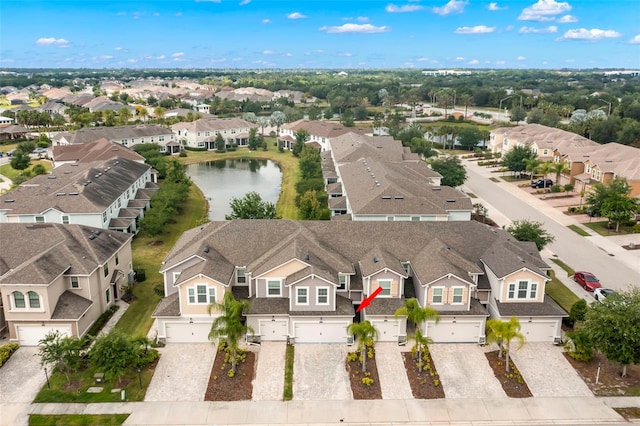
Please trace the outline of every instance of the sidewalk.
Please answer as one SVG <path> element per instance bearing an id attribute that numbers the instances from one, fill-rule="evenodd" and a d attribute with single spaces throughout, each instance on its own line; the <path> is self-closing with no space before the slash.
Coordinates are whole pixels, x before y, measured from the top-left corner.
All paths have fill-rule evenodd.
<path id="1" fill-rule="evenodd" d="M 0 175 L 0 194 L 10 190 L 13 183 L 13 181 L 7 177 L 3 175 Z"/>

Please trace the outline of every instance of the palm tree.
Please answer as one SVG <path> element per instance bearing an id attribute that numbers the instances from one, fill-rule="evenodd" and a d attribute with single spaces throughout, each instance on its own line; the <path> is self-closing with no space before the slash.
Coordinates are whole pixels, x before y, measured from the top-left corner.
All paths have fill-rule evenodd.
<path id="1" fill-rule="evenodd" d="M 541 164 L 541 161 L 536 158 L 526 158 L 522 161 L 525 163 L 525 170 L 529 172 L 530 172 L 531 179 L 531 183 L 533 183 L 534 175 L 535 171 L 538 169 Z"/>
<path id="2" fill-rule="evenodd" d="M 420 327 L 417 327 L 415 333 L 410 337 L 416 342 L 415 346 L 418 358 L 418 371 L 420 372 L 422 371 L 423 359 L 422 353 L 427 350 L 427 345 L 433 342 L 429 337 L 423 336 L 422 332 Z"/>
<path id="3" fill-rule="evenodd" d="M 498 357 L 502 359 L 503 351 L 504 331 L 506 323 L 498 319 L 491 319 L 486 322 L 487 340 L 488 343 L 497 343 L 499 350 Z"/>
<path id="4" fill-rule="evenodd" d="M 510 351 L 511 341 L 515 339 L 519 342 L 518 349 L 520 349 L 525 343 L 525 336 L 520 332 L 521 326 L 517 318 L 514 316 L 508 321 L 503 321 L 496 319 L 487 320 L 487 340 L 491 342 L 497 342 L 499 346 L 499 357 L 501 358 L 504 346 L 505 354 L 506 372 L 510 373 Z"/>
<path id="5" fill-rule="evenodd" d="M 405 316 L 409 322 L 413 323 L 416 329 L 415 333 L 412 337 L 416 342 L 416 346 L 419 359 L 422 360 L 422 349 L 427 345 L 429 339 L 423 336 L 421 329 L 423 323 L 432 319 L 439 323 L 439 312 L 431 308 L 421 306 L 416 298 L 411 298 L 406 300 L 404 306 L 396 310 L 393 317 Z"/>
<path id="6" fill-rule="evenodd" d="M 249 308 L 249 302 L 245 300 L 238 301 L 229 290 L 224 295 L 222 303 L 212 302 L 208 307 L 208 311 L 210 315 L 214 311 L 218 311 L 222 314 L 214 319 L 208 338 L 212 341 L 218 338 L 223 338 L 226 344 L 232 350 L 231 359 L 231 368 L 235 374 L 237 362 L 237 352 L 239 348 L 239 342 L 243 335 L 247 333 L 253 333 L 254 331 L 251 327 L 242 323 L 241 319 L 243 312 Z"/>
<path id="7" fill-rule="evenodd" d="M 561 174 L 564 174 L 569 172 L 569 170 L 564 163 L 553 163 L 551 167 L 551 172 L 555 172 L 556 178 L 556 179 L 555 183 L 559 185 L 560 183 L 560 178 Z"/>
<path id="8" fill-rule="evenodd" d="M 544 187 L 546 190 L 546 183 L 547 176 L 553 169 L 552 163 L 548 161 L 546 162 L 545 162 L 540 165 L 539 166 L 537 171 L 543 175 L 544 183 Z"/>
<path id="9" fill-rule="evenodd" d="M 358 343 L 357 349 L 361 352 L 362 364 L 362 371 L 365 372 L 366 370 L 367 346 L 373 346 L 379 335 L 378 330 L 367 320 L 359 323 L 351 323 L 347 328 L 347 332 L 355 336 Z"/>
<path id="10" fill-rule="evenodd" d="M 127 107 L 123 107 L 118 110 L 118 115 L 120 119 L 122 124 L 125 125 L 127 124 L 131 117 L 131 112 Z"/>

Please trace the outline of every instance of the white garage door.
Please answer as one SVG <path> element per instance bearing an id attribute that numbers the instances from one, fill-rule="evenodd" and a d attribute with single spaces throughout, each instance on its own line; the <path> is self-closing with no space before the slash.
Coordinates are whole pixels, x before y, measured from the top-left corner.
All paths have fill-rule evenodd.
<path id="1" fill-rule="evenodd" d="M 347 343 L 347 339 L 348 337 L 346 329 L 349 323 L 345 322 L 325 322 L 321 323 L 317 322 L 299 322 L 294 323 L 295 339 L 295 343 Z"/>
<path id="2" fill-rule="evenodd" d="M 165 323 L 166 331 L 166 339 L 167 343 L 204 343 L 209 342 L 208 335 L 211 329 L 211 323 L 187 323 L 184 322 L 180 323 Z"/>
<path id="3" fill-rule="evenodd" d="M 389 321 L 379 320 L 375 320 L 370 323 L 378 330 L 378 341 L 389 342 L 397 342 L 398 340 L 399 329 L 400 329 L 399 323 L 397 320 Z"/>
<path id="4" fill-rule="evenodd" d="M 481 322 L 479 321 L 468 322 L 456 321 L 457 322 L 442 320 L 438 323 L 430 322 L 427 325 L 427 337 L 429 337 L 436 343 L 463 343 L 467 342 L 478 343 L 481 332 Z"/>
<path id="5" fill-rule="evenodd" d="M 56 326 L 40 326 L 17 326 L 17 337 L 21 346 L 38 346 L 40 341 L 50 332 L 57 331 L 62 335 L 71 336 L 71 326 L 66 325 Z"/>
<path id="6" fill-rule="evenodd" d="M 521 329 L 520 331 L 524 336 L 527 342 L 553 342 L 557 332 L 557 326 L 558 322 L 555 321 L 533 322 L 520 321 Z"/>
<path id="7" fill-rule="evenodd" d="M 261 337 L 261 341 L 286 341 L 288 336 L 288 320 L 260 320 L 259 325 L 260 328 L 259 333 Z"/>

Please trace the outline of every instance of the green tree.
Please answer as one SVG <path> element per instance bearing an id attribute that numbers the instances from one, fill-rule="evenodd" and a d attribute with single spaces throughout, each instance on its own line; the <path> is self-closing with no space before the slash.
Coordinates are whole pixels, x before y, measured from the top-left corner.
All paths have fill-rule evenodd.
<path id="1" fill-rule="evenodd" d="M 218 133 L 216 137 L 214 142 L 215 142 L 216 151 L 219 152 L 225 152 L 226 150 L 226 144 L 224 138 L 221 133 Z"/>
<path id="2" fill-rule="evenodd" d="M 82 346 L 81 341 L 76 337 L 62 335 L 59 331 L 52 331 L 45 335 L 43 339 L 39 341 L 40 346 L 39 353 L 42 366 L 50 366 L 57 369 L 65 375 L 68 383 L 70 383 L 70 373 L 78 369 L 80 364 L 80 353 Z"/>
<path id="3" fill-rule="evenodd" d="M 16 150 L 11 159 L 10 164 L 13 169 L 18 170 L 24 170 L 28 168 L 30 164 L 30 158 L 28 154 L 26 154 L 19 150 Z"/>
<path id="4" fill-rule="evenodd" d="M 140 347 L 135 343 L 131 337 L 121 332 L 114 329 L 107 334 L 102 334 L 96 338 L 92 347 L 89 353 L 89 358 L 93 366 L 99 371 L 104 372 L 107 377 L 116 378 L 120 381 L 122 376 L 128 369 L 137 364 L 140 354 Z"/>
<path id="5" fill-rule="evenodd" d="M 517 240 L 522 241 L 534 242 L 539 250 L 541 250 L 547 245 L 553 242 L 555 238 L 543 229 L 541 222 L 525 220 L 516 220 L 505 229 Z"/>
<path id="6" fill-rule="evenodd" d="M 596 348 L 610 360 L 622 364 L 622 378 L 627 376 L 627 366 L 633 364 L 640 364 L 640 288 L 631 286 L 628 291 L 614 293 L 610 295 L 601 303 L 594 303 L 587 312 L 584 324 L 585 330 Z"/>
<path id="7" fill-rule="evenodd" d="M 216 317 L 213 322 L 208 336 L 211 341 L 221 337 L 231 350 L 231 369 L 235 374 L 237 363 L 237 354 L 239 347 L 239 343 L 243 335 L 254 332 L 253 329 L 242 322 L 242 315 L 249 307 L 249 302 L 246 300 L 237 301 L 231 291 L 225 291 L 222 303 L 214 302 L 208 306 L 208 311 L 210 315 L 215 311 L 220 312 L 220 316 Z"/>
<path id="8" fill-rule="evenodd" d="M 629 207 L 633 207 L 626 202 L 632 189 L 624 178 L 616 177 L 606 185 L 599 183 L 595 183 L 587 195 L 586 203 L 592 215 L 601 215 L 604 213 L 605 205 L 607 205 L 613 219 L 616 217 L 616 210 L 619 209 L 623 212 Z"/>
<path id="9" fill-rule="evenodd" d="M 546 181 L 548 174 L 554 171 L 553 163 L 549 162 L 551 161 L 546 161 L 539 165 L 539 166 L 537 170 L 542 175 L 545 180 L 543 185 L 546 190 L 547 185 L 547 181 Z"/>
<path id="10" fill-rule="evenodd" d="M 457 187 L 461 185 L 466 181 L 467 177 L 466 169 L 463 166 L 459 157 L 450 155 L 444 158 L 436 158 L 429 161 L 431 168 L 442 175 L 441 184 L 445 186 Z"/>
<path id="11" fill-rule="evenodd" d="M 534 157 L 532 158 L 526 158 L 523 160 L 525 164 L 525 170 L 530 173 L 531 181 L 531 183 L 533 183 L 534 175 L 535 173 L 538 169 L 541 164 L 540 160 Z"/>
<path id="12" fill-rule="evenodd" d="M 253 151 L 257 150 L 260 142 L 257 132 L 257 127 L 252 127 L 249 131 L 248 144 L 249 150 Z"/>
<path id="13" fill-rule="evenodd" d="M 303 180 L 322 177 L 321 160 L 320 152 L 315 148 L 304 145 L 299 155 L 300 159 L 299 163 L 300 177 Z"/>
<path id="14" fill-rule="evenodd" d="M 244 198 L 239 199 L 234 197 L 230 203 L 232 214 L 224 216 L 226 220 L 243 219 L 278 219 L 279 217 L 276 212 L 276 208 L 273 203 L 262 200 L 261 196 L 256 192 L 251 192 L 245 194 Z"/>
<path id="15" fill-rule="evenodd" d="M 560 183 L 560 178 L 561 174 L 565 174 L 569 172 L 569 168 L 563 163 L 552 163 L 551 168 L 551 172 L 555 173 L 555 179 L 556 177 L 555 183 L 559 185 Z"/>
<path id="16" fill-rule="evenodd" d="M 132 114 L 128 107 L 123 107 L 118 110 L 118 116 L 120 120 L 120 124 L 125 125 L 127 125 L 132 116 Z"/>
<path id="17" fill-rule="evenodd" d="M 395 319 L 401 316 L 406 317 L 408 322 L 412 323 L 415 329 L 415 333 L 411 337 L 415 342 L 416 354 L 417 352 L 419 363 L 419 368 L 421 371 L 422 365 L 422 354 L 424 350 L 426 350 L 427 345 L 431 340 L 422 334 L 422 328 L 424 323 L 429 320 L 433 320 L 437 323 L 440 318 L 439 313 L 435 310 L 431 308 L 421 306 L 416 298 L 411 298 L 406 300 L 404 306 L 396 310 L 394 314 Z"/>
<path id="18" fill-rule="evenodd" d="M 458 142 L 460 146 L 464 149 L 471 151 L 477 146 L 478 142 L 482 139 L 482 135 L 478 129 L 474 127 L 468 127 L 461 130 L 458 137 Z"/>
<path id="19" fill-rule="evenodd" d="M 32 172 L 33 174 L 37 176 L 38 175 L 42 175 L 47 173 L 46 168 L 41 164 L 37 164 L 33 167 Z"/>
<path id="20" fill-rule="evenodd" d="M 296 140 L 292 149 L 292 152 L 295 157 L 300 157 L 302 151 L 310 137 L 310 133 L 305 129 L 298 129 L 294 135 Z"/>
<path id="21" fill-rule="evenodd" d="M 351 323 L 347 328 L 348 333 L 355 336 L 356 341 L 358 342 L 357 347 L 361 354 L 360 356 L 362 363 L 362 372 L 366 372 L 367 347 L 373 348 L 375 342 L 378 338 L 379 334 L 378 330 L 367 320 L 357 323 Z"/>
<path id="22" fill-rule="evenodd" d="M 525 341 L 524 335 L 520 333 L 521 325 L 516 317 L 511 317 L 509 321 L 502 321 L 498 319 L 491 319 L 487 321 L 487 340 L 490 342 L 496 342 L 499 346 L 499 358 L 504 349 L 506 360 L 505 358 L 506 372 L 510 373 L 510 357 L 511 343 L 514 339 L 518 341 L 518 350 L 524 345 Z"/>
<path id="23" fill-rule="evenodd" d="M 323 207 L 317 197 L 317 192 L 314 190 L 309 190 L 304 193 L 300 198 L 298 202 L 298 209 L 300 216 L 301 220 L 318 220 L 322 219 L 323 215 Z"/>
<path id="24" fill-rule="evenodd" d="M 572 304 L 570 310 L 568 319 L 567 323 L 568 321 L 572 327 L 575 323 L 584 321 L 588 307 L 586 300 L 581 299 Z"/>
<path id="25" fill-rule="evenodd" d="M 637 198 L 630 197 L 631 188 L 624 178 L 617 177 L 606 186 L 606 195 L 602 203 L 600 214 L 616 224 L 616 232 L 619 232 L 619 227 L 621 222 L 627 222 L 631 220 L 640 209 Z"/>
<path id="26" fill-rule="evenodd" d="M 526 161 L 532 159 L 536 157 L 529 146 L 516 146 L 510 150 L 502 156 L 502 165 L 512 172 L 517 173 L 523 172 L 527 169 L 527 165 Z"/>
<path id="27" fill-rule="evenodd" d="M 510 114 L 510 121 L 513 122 L 519 122 L 525 119 L 527 115 L 525 110 L 522 108 L 518 106 L 514 106 L 511 111 Z"/>

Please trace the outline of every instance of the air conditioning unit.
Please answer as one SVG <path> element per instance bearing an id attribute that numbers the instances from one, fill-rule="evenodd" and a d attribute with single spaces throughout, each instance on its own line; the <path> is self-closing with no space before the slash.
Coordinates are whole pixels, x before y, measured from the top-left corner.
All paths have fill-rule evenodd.
<path id="1" fill-rule="evenodd" d="M 555 337 L 553 342 L 555 346 L 556 345 L 562 345 L 563 343 L 562 338 L 560 337 Z"/>
<path id="2" fill-rule="evenodd" d="M 481 345 L 485 345 L 486 343 L 486 337 L 484 336 L 480 336 L 478 342 Z"/>
<path id="3" fill-rule="evenodd" d="M 354 338 L 351 336 L 347 338 L 347 345 L 352 346 L 354 343 Z"/>

